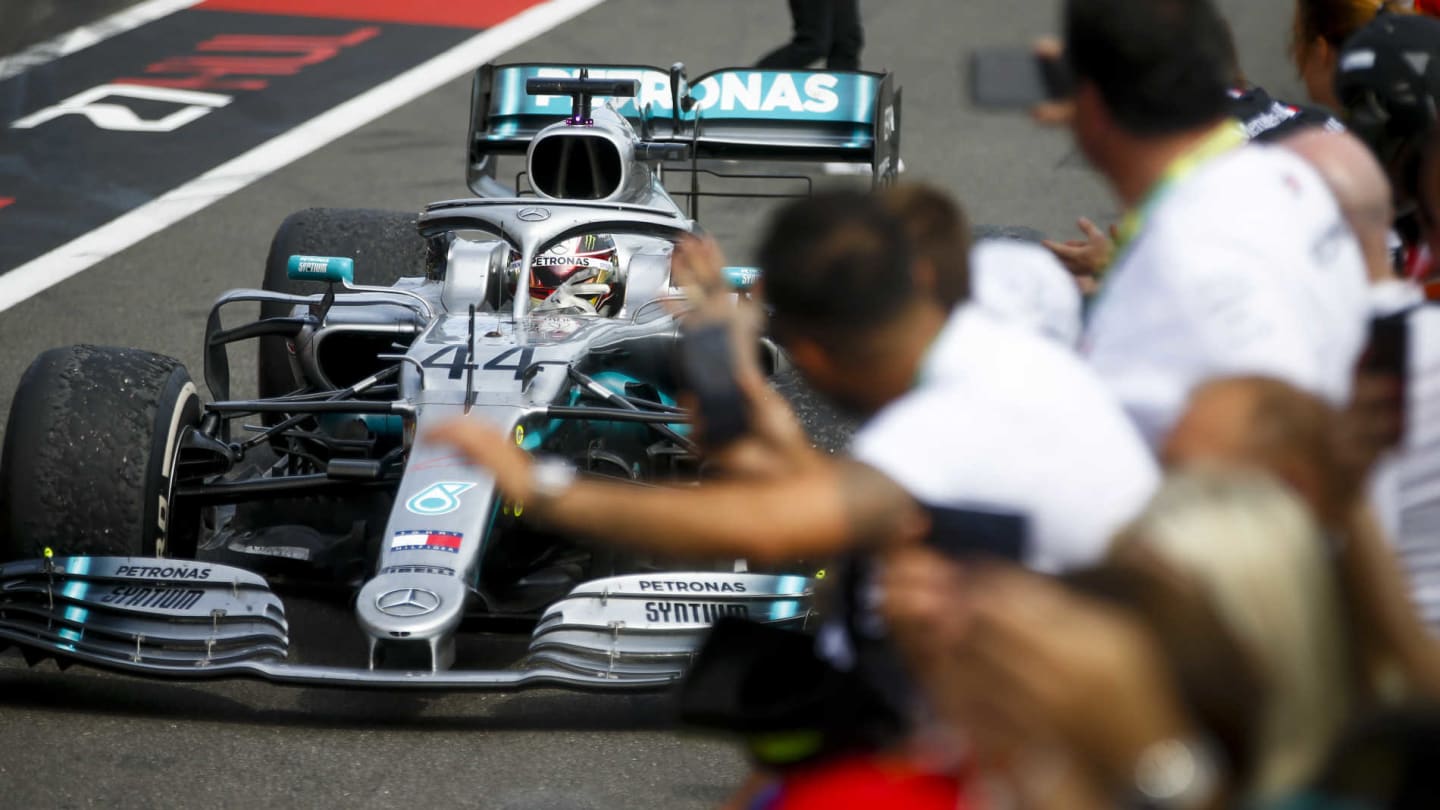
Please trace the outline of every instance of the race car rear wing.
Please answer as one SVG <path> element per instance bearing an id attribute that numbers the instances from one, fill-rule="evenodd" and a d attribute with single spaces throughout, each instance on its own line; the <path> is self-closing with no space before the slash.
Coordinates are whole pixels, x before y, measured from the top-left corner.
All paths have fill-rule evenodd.
<path id="1" fill-rule="evenodd" d="M 680 63 L 667 70 L 646 65 L 504 64 L 478 68 L 473 82 L 466 182 L 475 193 L 484 195 L 485 178 L 494 177 L 494 155 L 524 155 L 531 139 L 545 127 L 567 118 L 572 101 L 564 96 L 530 96 L 525 89 L 527 79 L 578 78 L 583 69 L 591 79 L 633 80 L 639 84 L 635 98 L 595 98 L 596 103 L 609 103 L 628 119 L 644 142 L 678 147 L 665 160 L 736 159 L 869 164 L 876 184 L 893 181 L 899 165 L 901 94 L 892 74 L 854 71 L 780 71 L 728 68 L 709 73 L 689 82 Z"/>

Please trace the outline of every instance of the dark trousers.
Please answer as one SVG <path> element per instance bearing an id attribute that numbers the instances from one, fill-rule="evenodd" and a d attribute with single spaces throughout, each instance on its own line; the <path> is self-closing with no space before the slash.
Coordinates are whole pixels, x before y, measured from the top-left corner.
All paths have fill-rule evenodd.
<path id="1" fill-rule="evenodd" d="M 863 44 L 863 34 L 857 0 L 789 0 L 794 27 L 794 35 L 792 41 L 765 56 L 755 65 L 759 69 L 802 69 L 824 59 L 826 68 L 837 70 L 859 70 L 859 57 Z"/>

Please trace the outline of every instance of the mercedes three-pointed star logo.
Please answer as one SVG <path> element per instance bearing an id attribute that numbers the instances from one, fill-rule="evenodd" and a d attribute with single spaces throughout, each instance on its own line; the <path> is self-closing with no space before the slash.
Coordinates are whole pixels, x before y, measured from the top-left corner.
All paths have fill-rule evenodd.
<path id="1" fill-rule="evenodd" d="M 389 591 L 376 598 L 376 606 L 381 612 L 392 616 L 406 618 L 422 616 L 435 611 L 441 603 L 440 596 L 428 590 L 413 588 L 402 588 Z"/>
<path id="2" fill-rule="evenodd" d="M 538 207 L 527 207 L 519 211 L 515 216 L 522 221 L 531 222 L 537 222 L 547 220 L 551 215 L 549 209 Z"/>

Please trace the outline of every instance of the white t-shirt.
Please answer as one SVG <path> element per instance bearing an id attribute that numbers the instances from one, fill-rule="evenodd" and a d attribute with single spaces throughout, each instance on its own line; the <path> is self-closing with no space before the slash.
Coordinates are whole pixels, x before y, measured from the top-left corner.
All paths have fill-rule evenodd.
<path id="1" fill-rule="evenodd" d="M 1081 297 L 1075 281 L 1050 251 L 1037 244 L 1009 239 L 987 239 L 975 242 L 970 257 L 972 299 L 982 307 L 1009 320 L 1029 327 L 1071 348 L 1077 344 L 1081 329 Z"/>
<path id="2" fill-rule="evenodd" d="M 1030 524 L 1026 563 L 1039 570 L 1057 571 L 1091 563 L 1103 555 L 1114 532 L 1139 513 L 1157 485 L 1158 473 L 1150 453 L 1112 396 L 1079 356 L 1028 329 L 1010 324 L 971 303 L 957 309 L 925 357 L 918 386 L 877 414 L 855 434 L 851 454 L 892 479 L 926 507 L 991 510 L 1020 514 Z"/>
<path id="3" fill-rule="evenodd" d="M 1212 377 L 1261 374 L 1284 380 L 1339 404 L 1348 398 L 1353 366 L 1363 345 L 1369 305 L 1364 264 L 1357 244 L 1323 180 L 1303 159 L 1282 148 L 1252 143 L 1209 161 L 1157 200 L 1143 229 L 1113 269 L 1093 308 L 1081 349 L 1153 446 L 1159 446 L 1180 414 L 1193 387 Z"/>

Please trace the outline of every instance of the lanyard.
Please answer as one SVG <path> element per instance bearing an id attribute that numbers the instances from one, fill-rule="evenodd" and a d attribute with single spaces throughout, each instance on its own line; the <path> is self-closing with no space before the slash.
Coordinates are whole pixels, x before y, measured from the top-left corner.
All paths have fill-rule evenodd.
<path id="1" fill-rule="evenodd" d="M 1118 226 L 1118 235 L 1114 255 L 1109 264 L 1109 272 L 1104 274 L 1101 287 L 1085 304 L 1084 314 L 1087 319 L 1097 309 L 1097 305 L 1112 282 L 1115 268 L 1120 266 L 1127 251 L 1144 228 L 1151 213 L 1171 189 L 1194 174 L 1206 163 L 1245 144 L 1248 140 L 1243 127 L 1238 120 L 1230 119 L 1214 128 L 1203 140 L 1171 162 L 1140 203 L 1125 214 Z"/>
<path id="2" fill-rule="evenodd" d="M 1236 121 L 1230 120 L 1218 126 L 1199 143 L 1172 161 L 1138 206 L 1127 212 L 1118 227 L 1117 258 L 1133 241 L 1143 229 L 1151 213 L 1165 195 L 1178 184 L 1192 175 L 1205 163 L 1244 144 L 1247 140 L 1243 127 Z"/>

